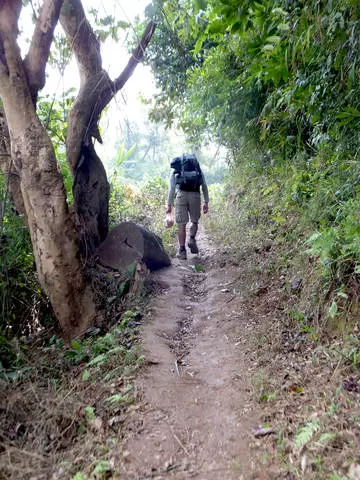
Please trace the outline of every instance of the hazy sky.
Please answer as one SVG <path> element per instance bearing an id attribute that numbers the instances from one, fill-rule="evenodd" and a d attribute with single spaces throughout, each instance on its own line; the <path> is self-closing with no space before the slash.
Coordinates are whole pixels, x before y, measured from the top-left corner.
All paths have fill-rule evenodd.
<path id="1" fill-rule="evenodd" d="M 147 111 L 140 101 L 140 96 L 150 97 L 154 91 L 153 78 L 149 68 L 140 63 L 124 87 L 111 102 L 107 110 L 102 116 L 101 122 L 103 145 L 97 144 L 96 148 L 106 167 L 117 152 L 116 144 L 119 138 L 123 137 L 124 119 L 141 123 L 141 119 L 147 116 Z M 143 18 L 144 10 L 151 0 L 82 0 L 85 11 L 91 8 L 98 10 L 100 18 L 111 15 L 117 20 L 124 20 L 133 25 L 136 17 Z M 113 80 L 122 72 L 130 57 L 126 44 L 126 32 L 118 43 L 108 39 L 101 47 L 103 66 Z M 49 80 L 45 91 L 51 95 L 71 87 L 79 88 L 79 77 L 76 63 L 74 59 L 71 64 L 66 70 L 63 78 L 57 73 L 49 71 Z"/>
<path id="2" fill-rule="evenodd" d="M 136 17 L 144 18 L 143 17 L 145 7 L 149 4 L 149 0 L 82 0 L 85 11 L 91 8 L 98 10 L 100 18 L 111 15 L 117 20 L 124 20 L 133 25 Z M 127 50 L 126 43 L 126 32 L 117 43 L 109 39 L 101 47 L 103 66 L 108 72 L 112 79 L 118 76 L 127 63 L 130 55 Z M 144 70 L 143 65 L 138 65 L 133 76 L 126 88 L 127 92 L 131 83 L 131 91 L 126 94 L 136 94 L 135 90 L 144 93 L 152 86 L 152 78 L 149 72 Z M 66 85 L 78 86 L 78 77 L 75 62 L 71 65 L 65 73 L 65 80 Z M 92 16 L 88 16 L 89 20 Z"/>

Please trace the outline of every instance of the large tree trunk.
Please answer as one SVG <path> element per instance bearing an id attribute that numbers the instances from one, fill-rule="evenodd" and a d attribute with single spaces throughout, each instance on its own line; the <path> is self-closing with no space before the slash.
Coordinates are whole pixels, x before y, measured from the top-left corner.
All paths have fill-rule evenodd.
<path id="1" fill-rule="evenodd" d="M 21 170 L 20 185 L 26 211 L 32 241 L 39 280 L 50 300 L 65 337 L 70 338 L 84 332 L 95 321 L 95 307 L 90 287 L 86 285 L 77 245 L 77 236 L 72 219 L 67 206 L 61 175 L 58 170 L 52 145 L 42 127 L 33 110 L 32 103 L 19 102 L 19 88 L 15 97 L 8 95 L 4 103 L 11 129 L 12 156 L 15 162 L 21 162 Z M 20 111 L 18 103 L 23 104 Z"/>
<path id="2" fill-rule="evenodd" d="M 52 145 L 36 117 L 34 116 L 20 133 L 13 131 L 12 142 L 12 150 L 14 157 L 18 156 L 22 159 L 21 182 L 21 190 L 28 215 L 28 225 L 30 230 L 39 280 L 50 300 L 65 337 L 70 338 L 82 333 L 94 323 L 96 314 L 94 301 L 90 287 L 86 284 L 77 244 L 77 235 L 66 201 L 61 175 L 58 170 Z"/>
<path id="3" fill-rule="evenodd" d="M 63 2 L 63 0 L 44 0 L 44 2 L 38 16 L 29 50 L 23 63 L 24 70 L 34 106 L 36 103 L 38 92 L 45 84 L 45 68 L 49 53 L 55 27 L 57 23 Z M 6 178 L 8 191 L 18 214 L 23 216 L 25 224 L 27 224 L 27 216 L 21 192 L 20 183 L 20 172 L 17 168 L 11 156 L 10 138 L 6 118 L 2 107 L 0 107 L 0 169 Z M 3 25 L 3 34 L 0 38 L 0 59 L 3 63 L 3 66 L 7 67 L 6 53 L 3 43 L 7 28 L 9 27 L 13 29 L 12 33 L 14 37 L 12 40 L 15 41 L 18 29 L 16 24 L 18 15 L 22 4 L 17 0 L 3 0 L 2 4 L 0 3 Z"/>
<path id="4" fill-rule="evenodd" d="M 81 158 L 75 174 L 73 189 L 74 200 L 76 205 L 76 222 L 82 254 L 85 260 L 94 252 L 96 248 L 106 237 L 108 233 L 108 213 L 109 193 L 110 189 L 107 181 L 105 169 L 92 144 L 88 146 L 83 145 L 81 151 Z"/>
<path id="5" fill-rule="evenodd" d="M 77 244 L 77 237 L 73 221 L 67 206 L 61 175 L 58 169 L 53 147 L 36 114 L 32 96 L 29 87 L 19 49 L 16 43 L 17 19 L 22 2 L 8 0 L 3 3 L 0 9 L 0 91 L 9 130 L 12 160 L 19 174 L 20 186 L 30 231 L 39 280 L 50 300 L 65 337 L 70 338 L 82 333 L 94 323 L 96 311 L 91 288 L 86 284 Z"/>

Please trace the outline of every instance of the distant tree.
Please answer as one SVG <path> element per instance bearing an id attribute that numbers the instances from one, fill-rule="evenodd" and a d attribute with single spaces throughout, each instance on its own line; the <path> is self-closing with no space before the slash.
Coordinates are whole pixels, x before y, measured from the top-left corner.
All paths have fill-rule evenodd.
<path id="1" fill-rule="evenodd" d="M 43 0 L 41 8 L 36 18 L 32 39 L 26 57 L 22 58 L 18 42 L 18 20 L 23 6 L 21 0 L 1 0 L 0 5 L 0 95 L 3 111 L 0 117 L 0 167 L 9 179 L 9 190 L 19 213 L 23 213 L 30 231 L 39 281 L 49 298 L 65 337 L 71 338 L 85 331 L 101 313 L 97 312 L 93 289 L 84 276 L 83 261 L 106 236 L 108 228 L 108 206 L 109 188 L 104 168 L 95 151 L 93 138 L 101 142 L 98 125 L 100 114 L 115 95 L 124 85 L 141 59 L 155 29 L 155 24 L 150 22 L 124 70 L 113 81 L 102 67 L 99 41 L 85 15 L 81 0 Z M 62 176 L 58 168 L 54 148 L 50 138 L 40 120 L 37 109 L 38 94 L 45 84 L 45 69 L 48 61 L 55 28 L 59 20 L 78 64 L 80 79 L 80 89 L 69 113 L 66 139 L 67 159 L 74 178 L 74 214 L 68 209 Z"/>

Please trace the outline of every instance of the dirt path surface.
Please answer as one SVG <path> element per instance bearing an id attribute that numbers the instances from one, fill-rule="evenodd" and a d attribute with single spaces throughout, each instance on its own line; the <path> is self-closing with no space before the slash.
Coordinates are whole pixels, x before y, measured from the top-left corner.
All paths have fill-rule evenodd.
<path id="1" fill-rule="evenodd" d="M 127 440 L 125 455 L 127 459 L 126 478 L 133 479 L 153 478 L 200 479 L 204 480 L 270 478 L 256 470 L 251 461 L 252 430 L 257 424 L 256 415 L 249 400 L 248 367 L 249 360 L 241 346 L 241 335 L 246 327 L 246 316 L 244 312 L 234 308 L 241 293 L 232 288 L 238 270 L 217 265 L 215 250 L 210 247 L 204 232 L 200 232 L 199 243 L 200 255 L 188 255 L 188 261 L 174 260 L 172 266 L 154 275 L 153 280 L 161 292 L 151 301 L 149 318 L 143 328 L 143 342 L 149 366 L 137 386 L 144 396 L 144 407 L 133 415 L 130 427 L 132 431 Z"/>

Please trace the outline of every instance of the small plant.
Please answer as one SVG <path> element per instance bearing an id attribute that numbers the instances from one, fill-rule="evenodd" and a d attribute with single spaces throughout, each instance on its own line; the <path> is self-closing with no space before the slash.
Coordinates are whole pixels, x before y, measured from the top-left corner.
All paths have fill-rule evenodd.
<path id="1" fill-rule="evenodd" d="M 130 310 L 127 310 L 122 316 L 122 318 L 120 324 L 120 329 L 123 329 L 127 327 L 129 323 L 130 322 L 134 320 L 137 316 L 137 313 L 134 312 Z"/>
<path id="2" fill-rule="evenodd" d="M 94 421 L 95 417 L 95 411 L 93 407 L 88 406 L 84 408 L 84 410 L 85 418 L 89 421 Z"/>
<path id="3" fill-rule="evenodd" d="M 110 406 L 115 407 L 122 404 L 129 404 L 134 402 L 135 401 L 135 397 L 128 394 L 134 390 L 134 388 L 132 385 L 128 385 L 128 386 L 124 392 L 120 394 L 115 394 L 105 399 L 105 402 L 109 403 Z"/>
<path id="4" fill-rule="evenodd" d="M 319 421 L 313 420 L 315 421 L 310 421 L 308 422 L 302 427 L 298 430 L 295 440 L 294 444 L 296 449 L 300 449 L 309 443 L 312 439 L 316 432 L 318 432 L 320 428 L 320 424 Z"/>
<path id="5" fill-rule="evenodd" d="M 307 334 L 310 340 L 315 342 L 318 341 L 319 337 L 318 332 L 317 334 L 316 330 L 313 326 L 309 325 L 309 321 L 308 319 L 303 313 L 292 310 L 290 312 L 290 316 L 297 321 L 297 325 L 299 329 L 302 333 Z"/>
<path id="6" fill-rule="evenodd" d="M 205 271 L 205 267 L 202 265 L 193 265 L 192 268 L 195 272 L 203 272 Z"/>
<path id="7" fill-rule="evenodd" d="M 92 480 L 106 480 L 111 474 L 112 469 L 109 462 L 105 460 L 98 460 L 95 467 L 91 473 L 90 478 Z"/>

